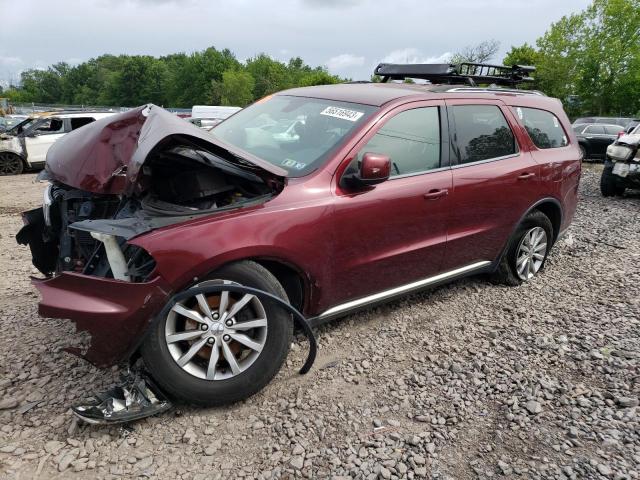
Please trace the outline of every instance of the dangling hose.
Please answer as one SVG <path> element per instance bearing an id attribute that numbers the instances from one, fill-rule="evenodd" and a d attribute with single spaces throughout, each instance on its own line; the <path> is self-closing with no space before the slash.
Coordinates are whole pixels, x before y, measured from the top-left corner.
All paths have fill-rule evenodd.
<path id="1" fill-rule="evenodd" d="M 268 292 L 254 288 L 241 285 L 223 284 L 225 285 L 214 285 L 196 286 L 181 292 L 175 295 L 170 299 L 162 310 L 157 318 L 165 318 L 169 313 L 176 303 L 191 297 L 201 294 L 219 293 L 226 291 L 237 293 L 246 293 L 254 295 L 260 299 L 271 301 L 293 315 L 294 321 L 299 325 L 309 342 L 309 352 L 306 360 L 299 372 L 301 374 L 306 374 L 311 368 L 315 360 L 317 352 L 317 342 L 311 327 L 304 316 L 296 309 L 291 305 L 282 299 Z"/>
<path id="2" fill-rule="evenodd" d="M 114 424 L 133 421 L 164 412 L 172 407 L 171 403 L 144 373 L 140 372 L 133 374 L 128 370 L 122 380 L 121 384 L 108 391 L 96 396 L 94 400 L 72 407 L 72 412 L 80 419 L 91 424 Z M 280 298 L 268 292 L 246 286 L 225 284 L 217 285 L 196 286 L 175 295 L 169 300 L 155 320 L 165 318 L 177 302 L 201 294 L 219 293 L 225 291 L 251 294 L 263 300 L 271 302 L 293 315 L 294 320 L 301 328 L 309 342 L 309 351 L 306 361 L 300 370 L 300 374 L 306 374 L 314 363 L 317 352 L 317 342 L 312 330 L 304 316 L 292 306 Z"/>

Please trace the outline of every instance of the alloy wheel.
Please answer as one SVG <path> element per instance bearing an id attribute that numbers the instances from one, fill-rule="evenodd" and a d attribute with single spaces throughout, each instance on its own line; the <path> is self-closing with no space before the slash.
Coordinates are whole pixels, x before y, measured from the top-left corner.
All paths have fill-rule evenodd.
<path id="1" fill-rule="evenodd" d="M 240 374 L 251 366 L 259 356 L 266 343 L 268 322 L 265 309 L 262 303 L 255 295 L 230 293 L 228 290 L 209 295 L 200 294 L 175 304 L 165 321 L 165 338 L 168 349 L 176 364 L 190 374 L 199 378 L 213 381 L 229 379 Z M 238 285 L 237 283 L 221 280 L 210 280 L 197 286 L 216 285 Z"/>
<path id="2" fill-rule="evenodd" d="M 6 152 L 0 152 L 0 175 L 16 175 L 22 173 L 23 167 L 22 160 L 16 155 L 12 153 Z"/>
<path id="3" fill-rule="evenodd" d="M 534 227 L 525 232 L 521 240 L 517 250 L 516 265 L 516 270 L 519 278 L 524 281 L 531 279 L 540 269 L 544 261 L 546 255 L 548 242 L 547 241 L 547 232 L 541 227 Z"/>

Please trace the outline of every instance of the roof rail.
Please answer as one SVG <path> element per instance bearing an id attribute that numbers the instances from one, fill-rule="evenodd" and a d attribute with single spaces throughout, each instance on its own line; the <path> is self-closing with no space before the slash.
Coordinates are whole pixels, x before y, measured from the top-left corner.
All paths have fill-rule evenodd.
<path id="1" fill-rule="evenodd" d="M 520 83 L 533 81 L 529 74 L 535 71 L 535 67 L 531 66 L 518 65 L 508 66 L 466 62 L 456 64 L 391 64 L 381 63 L 374 69 L 374 74 L 382 77 L 382 83 L 391 80 L 403 80 L 407 78 L 412 78 L 428 80 L 432 83 L 457 84 L 464 84 L 475 87 L 478 83 L 486 83 L 498 85 L 506 85 L 514 87 Z"/>

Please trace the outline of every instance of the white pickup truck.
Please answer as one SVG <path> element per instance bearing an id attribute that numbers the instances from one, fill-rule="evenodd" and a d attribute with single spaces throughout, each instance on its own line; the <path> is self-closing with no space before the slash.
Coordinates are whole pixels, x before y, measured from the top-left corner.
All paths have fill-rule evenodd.
<path id="1" fill-rule="evenodd" d="M 23 170 L 39 168 L 44 165 L 47 152 L 51 145 L 59 138 L 71 131 L 102 118 L 112 115 L 117 112 L 52 112 L 33 115 L 0 135 L 0 175 L 11 175 L 20 174 Z"/>

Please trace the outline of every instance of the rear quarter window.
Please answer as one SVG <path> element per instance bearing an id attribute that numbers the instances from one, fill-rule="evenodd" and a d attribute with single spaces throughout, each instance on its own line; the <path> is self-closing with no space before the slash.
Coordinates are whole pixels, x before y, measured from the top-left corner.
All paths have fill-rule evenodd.
<path id="1" fill-rule="evenodd" d="M 521 107 L 514 107 L 515 113 L 521 123 L 522 123 L 534 144 L 537 148 L 542 149 L 560 148 L 568 145 L 568 138 L 564 129 L 558 118 L 550 112 L 538 109 Z"/>

